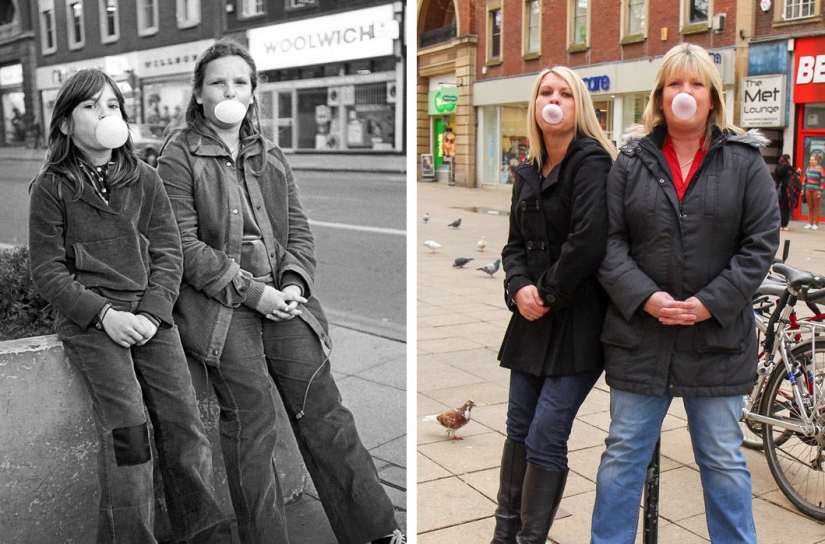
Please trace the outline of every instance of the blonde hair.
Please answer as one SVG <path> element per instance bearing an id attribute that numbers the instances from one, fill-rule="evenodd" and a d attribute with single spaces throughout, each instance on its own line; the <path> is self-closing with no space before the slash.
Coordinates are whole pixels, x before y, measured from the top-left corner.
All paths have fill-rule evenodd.
<path id="1" fill-rule="evenodd" d="M 615 160 L 617 153 L 615 145 L 605 135 L 596 116 L 592 100 L 584 82 L 579 75 L 569 68 L 562 66 L 557 66 L 540 71 L 533 87 L 527 113 L 527 129 L 530 148 L 526 161 L 541 169 L 547 154 L 542 133 L 536 117 L 536 101 L 543 78 L 548 74 L 552 73 L 561 78 L 570 87 L 576 107 L 576 127 L 577 131 L 596 140 L 611 156 Z"/>
<path id="2" fill-rule="evenodd" d="M 737 134 L 743 134 L 745 130 L 727 123 L 725 102 L 722 98 L 723 87 L 720 75 L 707 50 L 698 45 L 685 42 L 673 47 L 665 54 L 656 74 L 654 86 L 643 115 L 643 125 L 645 133 L 651 133 L 655 127 L 660 125 L 667 126 L 663 111 L 663 90 L 666 82 L 677 74 L 695 71 L 708 89 L 713 107 L 709 112 L 707 120 L 707 128 L 705 140 L 705 148 L 709 147 L 714 126 L 721 131 L 730 130 Z"/>

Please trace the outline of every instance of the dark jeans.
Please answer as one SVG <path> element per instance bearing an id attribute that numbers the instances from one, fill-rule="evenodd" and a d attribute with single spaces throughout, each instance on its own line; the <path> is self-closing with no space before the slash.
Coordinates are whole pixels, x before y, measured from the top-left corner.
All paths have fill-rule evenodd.
<path id="1" fill-rule="evenodd" d="M 235 309 L 219 367 L 209 367 L 209 372 L 221 409 L 220 425 L 221 443 L 231 494 L 242 543 L 288 543 L 283 501 L 275 458 L 276 426 L 275 396 L 279 394 L 285 407 L 301 453 L 337 539 L 341 543 L 362 544 L 388 534 L 397 528 L 393 506 L 380 482 L 370 454 L 360 442 L 351 412 L 342 405 L 339 391 L 334 381 L 319 338 L 300 317 L 282 323 L 269 321 L 257 312 L 242 306 Z M 303 408 L 304 414 L 299 420 L 295 417 Z"/>
<path id="2" fill-rule="evenodd" d="M 567 444 L 575 417 L 580 406 L 598 379 L 600 372 L 595 372 L 553 377 L 535 376 L 514 370 L 511 371 L 507 425 L 508 440 L 526 444 L 527 460 L 534 464 L 550 470 L 561 471 L 568 469 L 567 455 L 568 449 Z"/>
<path id="3" fill-rule="evenodd" d="M 210 446 L 200 419 L 194 389 L 176 328 L 159 329 L 149 342 L 139 347 L 123 348 L 111 341 L 106 333 L 92 328 L 84 330 L 63 316 L 55 326 L 71 362 L 82 376 L 91 397 L 94 418 L 99 440 L 98 473 L 100 492 L 97 543 L 153 543 L 154 513 L 153 464 L 151 455 L 149 430 L 145 416 L 144 404 L 151 419 L 173 537 L 184 542 L 229 542 L 229 523 L 216 504 L 212 490 L 212 463 Z"/>

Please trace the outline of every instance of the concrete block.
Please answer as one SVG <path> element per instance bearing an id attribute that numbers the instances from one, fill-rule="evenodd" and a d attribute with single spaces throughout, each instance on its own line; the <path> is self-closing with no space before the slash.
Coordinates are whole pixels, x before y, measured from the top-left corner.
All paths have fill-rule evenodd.
<path id="1" fill-rule="evenodd" d="M 40 544 L 45 542 L 86 543 L 94 541 L 97 512 L 97 441 L 89 397 L 82 380 L 64 354 L 61 343 L 55 336 L 43 336 L 0 343 L 0 526 L 3 534 L 0 540 L 20 544 Z M 297 500 L 303 492 L 309 478 L 301 459 L 282 405 L 279 417 L 279 440 L 275 454 L 286 503 Z M 224 512 L 232 513 L 220 449 L 217 426 L 218 406 L 213 394 L 207 389 L 202 367 L 190 365 L 203 419 L 212 445 L 216 493 Z M 170 533 L 161 495 L 157 510 L 156 535 L 163 540 Z"/>

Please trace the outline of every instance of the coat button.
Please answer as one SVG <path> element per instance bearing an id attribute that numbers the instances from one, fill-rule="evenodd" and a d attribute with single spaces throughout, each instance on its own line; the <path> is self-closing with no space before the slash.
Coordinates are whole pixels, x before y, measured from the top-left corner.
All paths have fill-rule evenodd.
<path id="1" fill-rule="evenodd" d="M 688 215 L 686 214 L 682 214 L 681 217 L 683 219 L 687 219 Z"/>
<path id="2" fill-rule="evenodd" d="M 212 351 L 213 356 L 214 355 L 218 355 L 219 351 L 220 350 L 214 349 Z"/>
<path id="3" fill-rule="evenodd" d="M 665 182 L 665 180 L 663 179 L 659 179 L 659 183 L 662 184 L 666 183 Z"/>
<path id="4" fill-rule="evenodd" d="M 528 241 L 526 245 L 526 246 L 528 250 L 532 250 L 533 248 L 533 243 L 532 241 Z"/>
<path id="5" fill-rule="evenodd" d="M 549 293 L 546 297 L 546 301 L 551 304 L 555 303 L 556 302 L 556 298 L 554 295 L 550 294 Z"/>
<path id="6" fill-rule="evenodd" d="M 535 203 L 535 209 L 538 210 L 540 209 L 540 204 L 539 200 L 536 200 Z"/>
<path id="7" fill-rule="evenodd" d="M 227 161 L 226 165 L 228 166 L 232 166 L 232 162 L 231 161 Z"/>
<path id="8" fill-rule="evenodd" d="M 238 214 L 238 209 L 232 209 L 232 213 L 234 214 Z"/>
<path id="9" fill-rule="evenodd" d="M 522 211 L 526 211 L 527 207 L 527 203 L 523 201 L 522 201 L 519 206 Z"/>

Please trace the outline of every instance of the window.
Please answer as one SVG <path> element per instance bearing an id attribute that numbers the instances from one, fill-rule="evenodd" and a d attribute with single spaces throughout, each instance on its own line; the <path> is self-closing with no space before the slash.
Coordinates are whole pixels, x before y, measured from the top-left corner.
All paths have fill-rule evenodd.
<path id="1" fill-rule="evenodd" d="M 490 10 L 488 13 L 488 34 L 489 38 L 488 55 L 488 60 L 497 60 L 501 58 L 501 43 L 502 21 L 502 15 L 500 7 L 499 9 Z"/>
<path id="2" fill-rule="evenodd" d="M 315 0 L 287 0 L 287 9 L 297 9 L 307 7 L 316 6 L 318 2 Z"/>
<path id="3" fill-rule="evenodd" d="M 154 34 L 158 32 L 158 0 L 137 0 L 138 32 L 139 36 L 145 36 Z"/>
<path id="4" fill-rule="evenodd" d="M 82 0 L 71 0 L 66 3 L 67 34 L 70 49 L 78 49 L 84 46 L 85 42 L 85 35 L 83 11 L 83 5 Z"/>
<path id="5" fill-rule="evenodd" d="M 46 55 L 56 52 L 55 20 L 54 13 L 54 5 L 53 0 L 40 0 L 39 4 L 41 35 L 41 42 L 42 54 Z"/>
<path id="6" fill-rule="evenodd" d="M 570 45 L 586 45 L 588 42 L 588 24 L 589 0 L 572 0 L 572 6 L 570 12 L 572 14 L 571 37 L 569 41 Z"/>
<path id="7" fill-rule="evenodd" d="M 787 20 L 807 17 L 815 15 L 815 0 L 785 0 L 784 19 Z"/>
<path id="8" fill-rule="evenodd" d="M 199 24 L 201 19 L 201 13 L 200 0 L 177 0 L 177 24 L 178 28 L 187 28 L 195 26 Z"/>
<path id="9" fill-rule="evenodd" d="M 627 35 L 635 35 L 644 33 L 645 25 L 645 4 L 644 0 L 628 0 L 627 7 L 628 5 L 627 26 L 626 25 Z"/>
<path id="10" fill-rule="evenodd" d="M 705 22 L 709 21 L 709 4 L 708 0 L 688 0 L 687 25 Z"/>
<path id="11" fill-rule="evenodd" d="M 117 41 L 119 37 L 118 2 L 118 0 L 99 0 L 99 5 L 101 36 L 101 43 L 111 43 Z"/>
<path id="12" fill-rule="evenodd" d="M 540 51 L 540 23 L 541 15 L 540 2 L 537 0 L 527 0 L 524 4 L 524 22 L 523 27 L 525 32 L 524 36 L 523 53 L 527 55 L 537 56 Z"/>
<path id="13" fill-rule="evenodd" d="M 264 0 L 242 0 L 242 17 L 251 17 L 265 14 L 264 13 Z"/>

